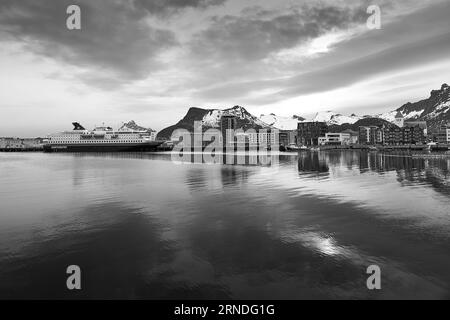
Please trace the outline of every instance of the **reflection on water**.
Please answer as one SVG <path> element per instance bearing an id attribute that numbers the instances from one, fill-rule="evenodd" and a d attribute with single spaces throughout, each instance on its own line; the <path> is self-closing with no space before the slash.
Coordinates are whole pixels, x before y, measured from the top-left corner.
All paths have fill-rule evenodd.
<path id="1" fill-rule="evenodd" d="M 114 154 L 0 154 L 0 298 L 172 298 L 243 299 L 360 298 L 450 298 L 450 207 L 449 160 L 412 158 L 408 155 L 355 152 L 302 152 L 298 154 L 281 154 L 276 165 L 238 165 L 189 163 L 173 164 L 170 154 L 140 153 Z M 83 274 L 82 290 L 78 292 L 65 291 L 66 267 L 72 264 L 80 265 Z M 382 291 L 366 290 L 366 268 L 373 263 L 382 268 Z"/>

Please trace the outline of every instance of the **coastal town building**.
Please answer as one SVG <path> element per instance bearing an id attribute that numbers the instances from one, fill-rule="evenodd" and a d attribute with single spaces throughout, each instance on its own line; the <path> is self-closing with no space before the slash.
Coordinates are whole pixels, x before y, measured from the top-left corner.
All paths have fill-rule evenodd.
<path id="1" fill-rule="evenodd" d="M 425 132 L 424 134 L 424 129 L 418 125 L 416 126 L 406 126 L 402 128 L 403 134 L 403 144 L 418 144 L 425 143 L 426 141 Z"/>
<path id="2" fill-rule="evenodd" d="M 298 130 L 280 130 L 279 133 L 279 141 L 280 145 L 286 147 L 292 145 L 297 145 Z"/>
<path id="3" fill-rule="evenodd" d="M 382 144 L 383 142 L 383 132 L 381 128 L 377 126 L 363 126 L 359 127 L 359 143 L 365 145 L 369 145 Z"/>
<path id="4" fill-rule="evenodd" d="M 447 125 L 442 125 L 437 129 L 436 136 L 436 142 L 442 144 L 449 144 L 450 142 L 450 124 L 445 124 Z"/>
<path id="5" fill-rule="evenodd" d="M 43 139 L 41 138 L 26 138 L 6 137 L 2 137 L 4 138 L 0 138 L 0 150 L 24 150 L 41 149 L 43 146 Z"/>
<path id="6" fill-rule="evenodd" d="M 426 142 L 426 137 L 424 131 L 426 127 L 426 122 L 403 122 L 403 127 L 393 126 L 368 126 L 359 128 L 359 144 L 372 145 L 380 144 L 389 145 L 396 145 L 419 144 Z"/>
<path id="7" fill-rule="evenodd" d="M 416 127 L 416 126 L 420 127 L 423 131 L 424 136 L 426 136 L 428 135 L 428 131 L 427 122 L 425 121 L 411 121 L 407 120 L 409 121 L 404 121 L 404 127 Z"/>
<path id="8" fill-rule="evenodd" d="M 399 127 L 394 127 L 392 128 L 384 128 L 383 133 L 384 135 L 383 139 L 385 144 L 390 145 L 398 145 L 403 144 L 403 130 Z"/>
<path id="9" fill-rule="evenodd" d="M 249 144 L 255 146 L 255 145 L 260 146 L 268 146 L 275 145 L 275 144 L 279 145 L 279 139 L 278 134 L 276 130 L 268 129 L 262 129 L 260 130 L 248 130 L 247 135 Z"/>
<path id="10" fill-rule="evenodd" d="M 319 145 L 345 145 L 347 146 L 351 144 L 351 134 L 349 133 L 327 133 L 326 132 L 325 137 L 319 137 Z"/>
<path id="11" fill-rule="evenodd" d="M 395 117 L 394 124 L 396 125 L 400 128 L 402 128 L 404 125 L 404 118 L 402 114 L 398 111 Z"/>
<path id="12" fill-rule="evenodd" d="M 280 130 L 279 136 L 280 146 L 285 146 L 289 145 L 289 135 L 288 131 L 282 130 L 281 132 Z"/>
<path id="13" fill-rule="evenodd" d="M 222 138 L 222 142 L 225 144 L 233 144 L 234 142 L 234 132 L 237 128 L 237 118 L 235 115 L 227 114 L 223 114 L 220 121 L 220 127 Z"/>
<path id="14" fill-rule="evenodd" d="M 0 149 L 15 148 L 22 148 L 22 143 L 21 139 L 9 137 L 4 137 L 6 138 L 0 138 Z"/>
<path id="15" fill-rule="evenodd" d="M 328 128 L 326 122 L 298 122 L 298 137 L 297 139 L 298 145 L 311 146 L 319 146 L 319 137 L 325 137 Z"/>
<path id="16" fill-rule="evenodd" d="M 417 144 L 426 143 L 426 138 L 424 132 L 424 126 L 419 123 L 415 124 L 412 122 L 405 122 L 403 128 L 395 127 L 383 127 L 383 143 L 387 145 L 394 145 Z"/>
<path id="17" fill-rule="evenodd" d="M 350 134 L 350 145 L 357 144 L 359 139 L 359 133 L 350 129 L 346 129 L 348 130 L 345 130 L 341 133 L 345 133 Z"/>

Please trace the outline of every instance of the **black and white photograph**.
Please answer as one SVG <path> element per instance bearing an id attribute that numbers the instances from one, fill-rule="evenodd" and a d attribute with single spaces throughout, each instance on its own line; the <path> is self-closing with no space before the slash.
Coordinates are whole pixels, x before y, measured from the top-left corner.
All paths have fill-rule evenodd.
<path id="1" fill-rule="evenodd" d="M 318 300 L 450 300 L 450 0 L 0 0 L 0 300 L 146 300 L 156 307 L 162 301 L 163 312 L 172 319 L 204 319 L 224 316 L 281 319 L 282 303 Z"/>

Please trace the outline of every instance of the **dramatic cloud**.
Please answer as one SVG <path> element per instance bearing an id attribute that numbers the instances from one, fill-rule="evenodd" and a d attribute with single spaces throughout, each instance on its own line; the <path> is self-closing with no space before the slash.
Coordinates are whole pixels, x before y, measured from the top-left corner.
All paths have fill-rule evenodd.
<path id="1" fill-rule="evenodd" d="M 134 118 L 135 114 L 150 120 L 146 124 L 158 129 L 177 121 L 185 112 L 188 106 L 213 107 L 226 107 L 238 104 L 243 105 L 256 114 L 269 111 L 285 115 L 300 114 L 321 108 L 354 110 L 371 97 L 370 109 L 390 109 L 400 103 L 427 95 L 429 90 L 449 81 L 444 76 L 450 74 L 450 19 L 450 2 L 446 0 L 316 0 L 295 1 L 287 0 L 115 0 L 1 0 L 0 5 L 0 84 L 5 89 L 0 92 L 0 130 L 5 130 L 10 124 L 1 119 L 18 117 L 26 111 L 28 115 L 21 123 L 27 130 L 38 123 L 46 128 L 82 118 L 95 123 Z M 66 29 L 66 8 L 74 3 L 81 7 L 82 30 Z M 369 30 L 366 25 L 368 5 L 380 5 L 382 30 Z M 53 115 L 43 122 L 36 122 L 31 119 L 49 111 Z M 362 114 L 373 112 L 365 109 Z M 382 91 L 383 99 L 377 99 Z"/>
<path id="2" fill-rule="evenodd" d="M 174 13 L 182 9 L 189 8 L 198 8 L 202 9 L 206 8 L 210 6 L 214 6 L 223 4 L 227 0 L 133 0 L 134 3 L 137 9 L 143 9 L 147 10 L 150 14 L 165 14 Z"/>
<path id="3" fill-rule="evenodd" d="M 198 54 L 205 53 L 204 61 L 212 57 L 211 62 L 218 61 L 221 65 L 221 74 L 236 70 L 233 66 L 246 71 L 238 74 L 236 81 L 217 83 L 197 92 L 202 97 L 210 101 L 223 101 L 229 96 L 243 97 L 243 100 L 261 103 L 269 103 L 301 95 L 333 90 L 354 84 L 374 77 L 381 74 L 402 70 L 449 59 L 450 43 L 449 23 L 447 18 L 450 11 L 450 2 L 422 9 L 400 20 L 384 25 L 384 31 L 366 32 L 362 35 L 335 44 L 331 54 L 315 56 L 306 65 L 300 61 L 288 64 L 289 71 L 285 70 L 285 64 L 276 65 L 276 71 L 283 70 L 282 75 L 269 69 L 271 61 L 258 64 L 267 71 L 262 76 L 252 77 L 248 70 L 256 68 L 255 61 L 261 60 L 280 50 L 296 47 L 304 41 L 319 37 L 328 31 L 340 28 L 347 28 L 367 18 L 367 14 L 359 9 L 345 10 L 329 7 L 322 7 L 304 11 L 309 18 L 295 19 L 285 18 L 300 15 L 296 12 L 286 16 L 279 16 L 270 20 L 271 24 L 265 24 L 266 20 L 261 20 L 226 18 L 233 21 L 227 29 L 228 22 L 219 27 L 212 26 L 212 31 L 204 31 L 210 41 L 204 41 L 206 47 L 209 42 L 210 51 L 198 50 Z M 313 27 L 290 27 L 292 21 L 302 21 Z M 241 36 L 238 31 L 233 32 L 235 23 L 243 25 L 239 29 L 245 30 Z M 290 36 L 289 41 L 284 41 L 280 31 L 291 30 L 285 33 Z M 237 59 L 248 60 L 244 67 Z M 252 92 L 261 92 L 258 98 L 253 97 Z M 277 41 L 263 41 L 273 37 Z M 277 23 L 281 20 L 287 24 Z M 220 32 L 226 36 L 219 36 Z"/>
<path id="4" fill-rule="evenodd" d="M 171 31 L 161 28 L 152 27 L 147 20 L 150 12 L 160 13 L 163 8 L 168 10 L 186 7 L 207 6 L 209 1 L 165 1 L 166 5 L 162 7 L 162 1 L 141 0 L 137 1 L 78 0 L 75 3 L 81 7 L 82 29 L 74 31 L 66 29 L 67 7 L 75 1 L 68 0 L 24 0 L 20 1 L 10 0 L 2 0 L 0 4 L 0 26 L 2 30 L 3 39 L 20 41 L 27 49 L 40 55 L 60 60 L 66 63 L 86 68 L 86 74 L 81 74 L 80 79 L 86 79 L 88 84 L 103 85 L 107 88 L 125 82 L 146 77 L 152 72 L 163 67 L 163 63 L 160 58 L 161 53 L 177 44 L 176 35 Z M 141 6 L 148 8 L 149 12 L 143 13 Z"/>
<path id="5" fill-rule="evenodd" d="M 215 17 L 210 27 L 196 36 L 191 45 L 193 53 L 203 61 L 207 59 L 221 63 L 243 63 L 248 62 L 253 63 L 268 57 L 271 53 L 294 47 L 318 37 L 328 32 L 348 28 L 353 25 L 362 23 L 367 19 L 366 8 L 352 8 L 323 5 L 315 6 L 305 5 L 299 8 L 292 7 L 283 12 L 268 12 L 262 8 L 255 9 L 240 16 L 233 16 Z"/>
<path id="6" fill-rule="evenodd" d="M 256 90 L 260 91 L 275 88 L 280 88 L 266 95 L 262 94 L 259 99 L 259 103 L 265 102 L 272 102 L 301 95 L 333 90 L 344 87 L 383 73 L 396 71 L 413 67 L 425 63 L 432 63 L 436 61 L 448 59 L 448 54 L 450 51 L 450 33 L 449 33 L 418 44 L 408 44 L 403 46 L 385 50 L 381 52 L 345 63 L 332 66 L 285 79 L 263 80 L 250 81 L 241 83 L 236 83 L 219 86 L 201 92 L 201 94 L 210 99 L 215 98 L 220 100 L 224 99 L 228 96 L 244 96 L 249 92 Z M 380 61 L 385 61 L 381 67 Z"/>

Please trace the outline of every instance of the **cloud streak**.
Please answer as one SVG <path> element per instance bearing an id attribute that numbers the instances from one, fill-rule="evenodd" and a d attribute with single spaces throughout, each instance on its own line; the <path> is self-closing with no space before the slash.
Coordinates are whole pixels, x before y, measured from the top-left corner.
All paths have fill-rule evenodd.
<path id="1" fill-rule="evenodd" d="M 218 6 L 224 4 L 227 0 L 134 0 L 133 3 L 137 10 L 146 10 L 150 14 L 160 14 L 165 16 L 179 12 L 181 10 L 188 8 L 204 9 L 213 6 Z"/>
<path id="2" fill-rule="evenodd" d="M 76 2 L 81 8 L 82 29 L 73 31 L 65 27 L 67 18 L 66 9 L 74 1 L 68 0 L 25 0 L 21 1 L 9 0 L 3 0 L 0 4 L 0 21 L 2 40 L 17 41 L 23 44 L 26 49 L 39 55 L 56 59 L 64 63 L 77 66 L 85 70 L 80 75 L 80 80 L 86 80 L 86 84 L 101 86 L 105 83 L 105 88 L 110 88 L 123 83 L 147 77 L 154 71 L 163 68 L 164 64 L 160 57 L 162 53 L 178 44 L 175 33 L 169 30 L 152 26 L 148 22 L 149 12 L 143 13 L 139 9 L 140 5 L 155 9 L 155 14 L 161 12 L 157 10 L 160 1 L 116 1 L 98 0 L 94 1 L 80 0 Z M 186 6 L 207 6 L 207 1 L 191 1 L 184 4 L 176 1 L 169 1 L 167 9 L 178 10 Z"/>
<path id="3" fill-rule="evenodd" d="M 183 114 L 187 106 L 209 107 L 243 105 L 255 110 L 283 105 L 284 114 L 302 114 L 298 104 L 289 101 L 295 99 L 310 102 L 308 95 L 327 97 L 332 104 L 347 103 L 349 99 L 331 98 L 331 92 L 338 90 L 357 97 L 356 102 L 364 99 L 351 87 L 400 73 L 404 82 L 395 86 L 409 93 L 418 82 L 406 75 L 420 75 L 419 69 L 430 64 L 448 66 L 450 47 L 449 2 L 424 0 L 375 1 L 382 9 L 382 30 L 369 31 L 366 27 L 368 0 L 333 1 L 329 0 L 293 2 L 289 0 L 280 0 L 276 3 L 265 0 L 113 0 L 1 0 L 0 5 L 0 55 L 5 69 L 15 73 L 14 77 L 0 74 L 0 81 L 6 88 L 0 96 L 10 116 L 14 116 L 14 110 L 32 106 L 38 110 L 50 110 L 50 106 L 66 106 L 58 110 L 63 119 L 63 109 L 82 104 L 97 108 L 90 115 L 102 118 L 106 110 L 128 117 L 133 111 L 160 120 Z M 82 30 L 71 31 L 66 28 L 66 7 L 77 3 L 82 9 Z M 388 93 L 393 84 L 378 84 L 378 91 Z M 38 93 L 52 88 L 58 92 L 41 97 Z M 421 82 L 434 82 L 430 72 Z M 150 124 L 157 129 L 159 124 Z"/>
<path id="4" fill-rule="evenodd" d="M 291 8 L 286 12 L 278 13 L 269 13 L 261 8 L 247 15 L 216 17 L 212 19 L 212 23 L 210 27 L 196 36 L 191 45 L 192 52 L 199 57 L 213 60 L 239 62 L 254 62 L 265 58 L 272 53 L 284 49 L 291 48 L 324 34 L 332 30 L 349 28 L 351 25 L 363 23 L 368 18 L 363 7 L 350 8 L 325 5 L 315 6 L 305 5 L 300 8 Z"/>
<path id="5" fill-rule="evenodd" d="M 252 77 L 250 72 L 244 72 L 237 77 L 236 81 L 217 83 L 196 92 L 200 97 L 209 101 L 224 101 L 228 97 L 241 97 L 245 102 L 263 104 L 279 101 L 297 96 L 329 91 L 352 85 L 381 75 L 403 70 L 412 70 L 419 66 L 449 59 L 450 47 L 450 35 L 448 31 L 448 12 L 450 12 L 450 3 L 445 3 L 420 10 L 409 16 L 385 26 L 383 31 L 368 32 L 335 45 L 329 54 L 312 58 L 310 64 L 306 65 L 300 62 L 288 65 L 289 70 L 281 74 L 269 71 L 268 64 L 259 63 L 259 67 L 266 67 L 267 71 L 263 77 Z M 236 55 L 241 59 L 248 59 L 251 68 L 256 68 L 255 61 L 286 48 L 277 43 L 272 46 L 264 45 L 261 51 L 258 47 L 264 36 L 258 36 L 259 32 L 247 31 L 238 42 L 245 43 L 245 36 L 252 40 L 246 45 L 238 45 L 227 47 L 227 42 L 220 44 L 220 48 L 215 50 L 216 55 L 210 54 L 212 61 L 218 60 L 221 64 L 228 61 L 222 71 L 233 70 L 232 65 L 242 66 L 236 62 Z M 310 35 L 304 31 L 298 32 L 287 43 L 291 46 L 297 46 L 301 40 L 306 41 L 311 38 L 316 38 L 328 30 L 339 28 L 347 28 L 353 24 L 361 23 L 367 15 L 361 14 L 361 9 L 353 9 L 357 14 L 345 14 L 337 19 L 339 10 L 331 9 L 332 14 L 312 14 L 311 17 L 320 17 L 322 27 L 314 26 Z M 226 53 L 234 49 L 238 52 L 227 57 Z M 220 32 L 230 34 L 226 28 L 219 28 Z M 272 20 L 273 24 L 279 27 L 278 19 Z M 287 66 L 280 65 L 276 70 L 282 70 Z M 210 38 L 223 39 L 216 34 Z M 324 6 L 323 10 L 327 11 L 330 9 Z M 263 30 L 273 30 L 273 28 L 266 28 Z M 254 95 L 261 92 L 256 99 Z M 321 12 L 316 7 L 315 12 Z M 232 35 L 231 39 L 239 36 Z"/>

